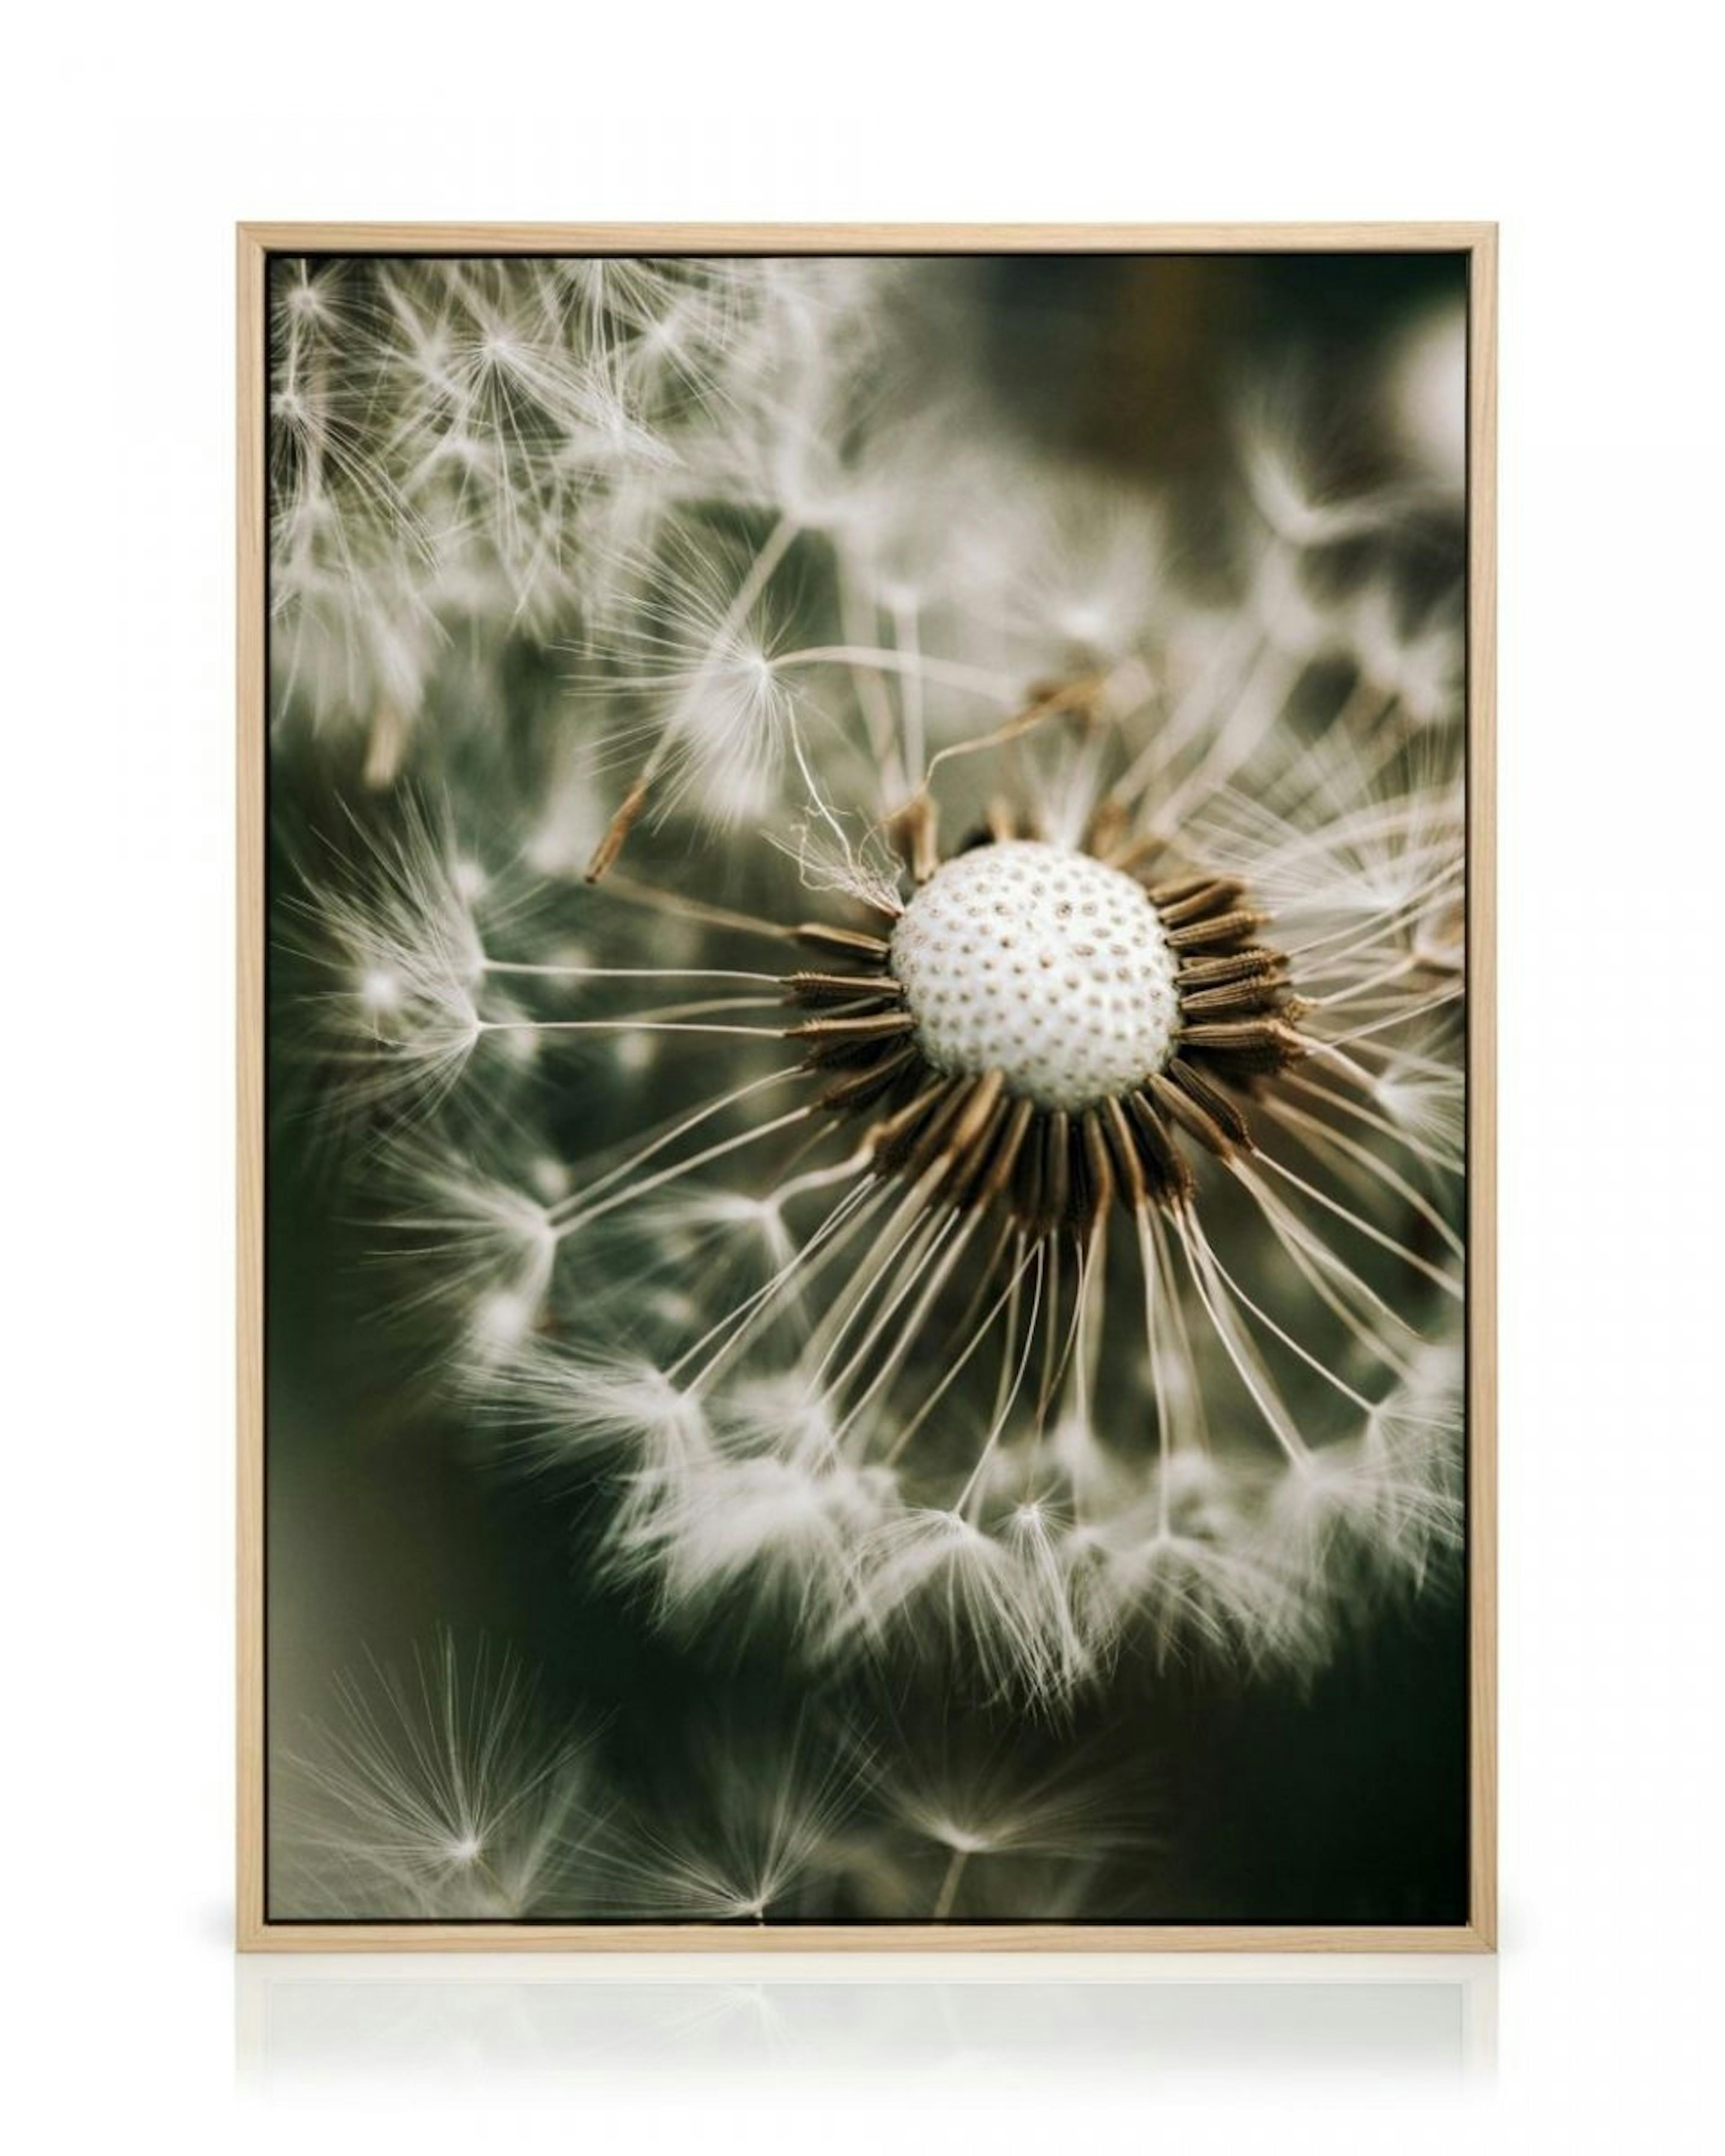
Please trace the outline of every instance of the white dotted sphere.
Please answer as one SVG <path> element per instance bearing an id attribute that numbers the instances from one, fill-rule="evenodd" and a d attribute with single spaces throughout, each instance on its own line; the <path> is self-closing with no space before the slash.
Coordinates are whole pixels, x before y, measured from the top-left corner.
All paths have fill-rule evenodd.
<path id="1" fill-rule="evenodd" d="M 954 1075 L 1000 1070 L 1009 1091 L 1070 1112 L 1128 1091 L 1168 1063 L 1179 1020 L 1176 960 L 1148 895 L 1128 875 L 1047 842 L 1014 841 L 980 846 L 943 864 L 909 902 L 891 939 L 891 968 L 904 989 L 922 1055 L 937 1070 Z"/>

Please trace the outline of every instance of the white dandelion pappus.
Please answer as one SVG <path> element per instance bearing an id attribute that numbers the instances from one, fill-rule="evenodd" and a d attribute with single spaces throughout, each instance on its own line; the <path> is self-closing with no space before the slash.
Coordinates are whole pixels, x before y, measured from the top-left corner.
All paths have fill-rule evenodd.
<path id="1" fill-rule="evenodd" d="M 404 1254 L 410 1254 L 411 1277 L 391 1301 L 389 1317 L 431 1344 L 434 1353 L 450 1360 L 467 1383 L 483 1385 L 533 1332 L 543 1313 L 559 1250 L 552 1209 L 542 1198 L 511 1180 L 478 1171 L 466 1149 L 429 1142 L 416 1127 L 387 1145 L 377 1175 L 389 1198 L 389 1249 L 378 1255 L 399 1281 Z"/>
<path id="2" fill-rule="evenodd" d="M 635 1473 L 688 1476 L 711 1456 L 712 1440 L 706 1406 L 649 1361 L 577 1353 L 537 1336 L 516 1339 L 511 1353 L 471 1373 L 470 1388 L 475 1404 L 505 1440 L 506 1450 L 538 1471 L 623 1465 Z"/>
<path id="3" fill-rule="evenodd" d="M 286 1797 L 272 1818 L 273 1847 L 280 1851 L 280 1880 L 272 1860 L 272 1899 L 300 1916 L 512 1920 L 553 1909 L 595 1820 L 586 1739 L 545 1729 L 521 1671 L 507 1657 L 495 1662 L 482 1647 L 464 1662 L 447 1635 L 427 1658 L 416 1654 L 410 1678 L 371 1662 L 363 1675 L 337 1679 L 336 1717 L 311 1731 L 285 1763 Z"/>
<path id="4" fill-rule="evenodd" d="M 1284 1477 L 1272 1500 L 1273 1529 L 1281 1544 L 1301 1554 L 1307 1571 L 1322 1572 L 1332 1543 L 1341 1543 L 1357 1555 L 1367 1575 L 1389 1584 L 1453 1580 L 1453 1564 L 1463 1548 L 1465 1525 L 1464 1453 L 1461 1410 L 1463 1360 L 1457 1345 L 1428 1343 L 1420 1348 L 1414 1370 L 1368 1414 L 1359 1435 L 1325 1446 L 1315 1454 L 1305 1476 Z M 1358 1606 L 1343 1616 L 1363 1614 Z"/>
<path id="5" fill-rule="evenodd" d="M 593 1878 L 597 1905 L 609 1915 L 670 1921 L 743 1923 L 832 1915 L 844 1831 L 855 1817 L 866 1788 L 857 1753 L 835 1734 L 804 1718 L 787 1730 L 716 1727 L 700 1733 L 685 1764 L 665 1769 L 650 1808 L 618 1812 L 611 1832 L 597 1841 Z"/>
<path id="6" fill-rule="evenodd" d="M 447 834 L 418 803 L 408 805 L 387 832 L 355 828 L 357 842 L 352 853 L 303 876 L 309 895 L 293 901 L 296 947 L 319 969 L 315 1004 L 316 1051 L 340 1080 L 329 1098 L 336 1105 L 362 1114 L 397 1105 L 429 1111 L 454 1087 L 482 1035 L 478 998 L 485 968 L 483 946 Z"/>
<path id="7" fill-rule="evenodd" d="M 762 595 L 789 542 L 776 535 L 751 559 L 685 525 L 665 536 L 649 565 L 624 570 L 638 586 L 626 634 L 613 638 L 609 662 L 589 684 L 588 694 L 611 706 L 620 701 L 640 705 L 644 715 L 631 724 L 608 728 L 603 763 L 641 762 L 641 743 L 651 744 L 636 784 L 644 807 L 650 789 L 655 814 L 661 818 L 687 800 L 718 824 L 760 812 L 771 798 L 785 757 L 792 714 L 791 693 L 773 661 L 780 638 L 765 619 Z"/>
<path id="8" fill-rule="evenodd" d="M 872 1795 L 901 1853 L 901 1914 L 936 1922 L 960 1922 L 1071 1899 L 1081 1912 L 1083 1889 L 1096 1873 L 1129 1857 L 1141 1863 L 1162 1845 L 1154 1791 L 1141 1766 L 1129 1774 L 1080 1748 L 1037 1760 L 1021 1745 L 960 1731 L 928 1753 L 899 1747 L 874 1772 Z"/>
<path id="9" fill-rule="evenodd" d="M 1412 1593 L 1454 1558 L 1450 1414 L 1410 1393 L 1463 1283 L 1457 1206 L 1462 813 L 1447 614 L 1347 580 L 1352 555 L 1409 511 L 1405 487 L 1351 497 L 1312 482 L 1274 428 L 1247 434 L 1247 492 L 1258 506 L 1230 604 L 1189 598 L 1170 573 L 1159 504 L 1029 479 L 991 563 L 980 511 L 948 576 L 895 548 L 876 506 L 911 485 L 886 412 L 861 408 L 846 340 L 826 362 L 818 308 L 792 357 L 707 456 L 685 439 L 647 561 L 613 562 L 629 596 L 591 639 L 593 762 L 619 799 L 562 923 L 591 956 L 592 1015 L 550 1015 L 481 951 L 480 988 L 520 997 L 520 1016 L 475 1024 L 531 1036 L 547 1086 L 589 1032 L 655 1045 L 639 1142 L 567 1158 L 552 1231 L 583 1262 L 553 1265 L 542 1300 L 560 1347 L 531 1342 L 476 1384 L 567 1428 L 567 1459 L 606 1453 L 610 1563 L 671 1627 L 706 1627 L 721 1606 L 788 1613 L 814 1663 L 946 1656 L 984 1691 L 1060 1708 L 1137 1650 L 1313 1670 L 1331 1650 L 1350 1599 L 1396 1577 Z M 626 1236 L 648 1249 L 687 1317 L 631 1310 L 614 1255 Z M 662 1443 L 665 1421 L 604 1404 L 655 1372 L 702 1431 L 700 1444 Z M 689 967 L 630 963 L 643 921 L 693 940 Z"/>
<path id="10" fill-rule="evenodd" d="M 703 462 L 719 408 L 733 428 L 754 412 L 768 382 L 758 354 L 789 326 L 857 315 L 865 276 L 834 280 L 819 265 L 588 261 L 522 265 L 456 259 L 317 265 L 285 258 L 273 265 L 270 298 L 272 665 L 278 711 L 354 728 L 366 742 L 366 783 L 388 788 L 400 773 L 445 659 L 463 647 L 467 624 L 503 617 L 547 639 L 578 640 L 586 621 L 603 617 L 625 581 L 614 568 L 619 547 L 647 547 L 683 496 L 713 487 L 685 469 Z"/>
<path id="11" fill-rule="evenodd" d="M 649 1582 L 669 1623 L 699 1629 L 721 1603 L 741 1604 L 745 1622 L 788 1614 L 794 1634 L 805 1635 L 855 1604 L 859 1594 L 857 1551 L 860 1540 L 891 1508 L 896 1493 L 890 1471 L 845 1459 L 824 1411 L 793 1384 L 768 1380 L 732 1390 L 714 1401 L 723 1426 L 702 1458 L 662 1460 L 635 1470 L 610 1533 L 608 1562 L 617 1578 Z"/>

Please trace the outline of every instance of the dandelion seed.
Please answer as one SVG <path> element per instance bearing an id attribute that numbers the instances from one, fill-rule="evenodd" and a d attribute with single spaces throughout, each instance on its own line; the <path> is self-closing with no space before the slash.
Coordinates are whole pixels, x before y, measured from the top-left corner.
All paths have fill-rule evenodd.
<path id="1" fill-rule="evenodd" d="M 599 1849 L 597 1875 L 601 1905 L 617 1913 L 670 1920 L 759 1923 L 774 1918 L 830 1914 L 844 1830 L 859 1807 L 865 1787 L 855 1748 L 805 1720 L 788 1732 L 762 1735 L 736 1728 L 709 1728 L 692 1746 L 683 1774 L 669 1782 L 655 1813 L 619 1822 Z"/>
<path id="2" fill-rule="evenodd" d="M 652 744 L 626 799 L 617 845 L 651 793 L 658 815 L 692 798 L 702 814 L 721 824 L 765 806 L 789 737 L 792 699 L 773 664 L 775 634 L 763 616 L 763 593 L 794 532 L 782 526 L 752 561 L 742 562 L 688 530 L 664 548 L 643 583 L 633 618 L 629 647 L 592 686 L 608 698 L 627 697 L 644 706 L 646 715 L 614 740 L 614 755 L 632 759 L 638 738 Z"/>
<path id="3" fill-rule="evenodd" d="M 649 1362 L 589 1358 L 519 1333 L 510 1343 L 515 1353 L 486 1366 L 480 1399 L 500 1424 L 516 1431 L 541 1467 L 600 1460 L 621 1460 L 636 1471 L 687 1471 L 710 1456 L 711 1441 L 703 1406 Z"/>
<path id="4" fill-rule="evenodd" d="M 744 1630 L 764 1615 L 788 1615 L 795 1631 L 813 1630 L 856 1596 L 857 1544 L 893 1502 L 892 1478 L 881 1468 L 856 1468 L 839 1459 L 817 1460 L 801 1450 L 788 1458 L 778 1450 L 716 1454 L 696 1464 L 682 1462 L 640 1472 L 620 1512 L 612 1536 L 611 1563 L 619 1577 L 650 1578 L 666 1615 L 678 1625 L 698 1624 L 722 1602 L 736 1601 Z"/>
<path id="5" fill-rule="evenodd" d="M 434 1344 L 434 1352 L 452 1358 L 470 1381 L 480 1381 L 540 1322 L 559 1246 L 548 1210 L 542 1201 L 508 1183 L 479 1173 L 465 1154 L 436 1145 L 418 1132 L 393 1144 L 381 1168 L 382 1178 L 395 1203 L 388 1223 L 393 1248 L 390 1262 L 402 1284 L 392 1304 L 392 1317 Z"/>
<path id="6" fill-rule="evenodd" d="M 1130 1857 L 1141 1862 L 1158 1843 L 1153 1802 L 1142 1773 L 1127 1782 L 1118 1771 L 1078 1750 L 1038 1763 L 1024 1746 L 957 1732 L 932 1754 L 896 1753 L 875 1769 L 875 1799 L 899 1835 L 927 1850 L 935 1862 L 910 1867 L 906 1913 L 937 1923 L 1011 1912 L 1017 1895 L 1031 1906 L 1042 1906 L 1075 1866 L 1089 1874 Z"/>
<path id="7" fill-rule="evenodd" d="M 353 858 L 308 880 L 309 896 L 295 901 L 305 937 L 300 947 L 319 968 L 322 983 L 316 1004 L 321 1048 L 341 1081 L 343 1099 L 357 1110 L 399 1104 L 425 1111 L 454 1086 L 480 1038 L 480 993 L 485 958 L 470 901 L 459 887 L 444 840 L 424 810 L 410 809 L 388 837 L 363 836 Z"/>
<path id="8" fill-rule="evenodd" d="M 544 1729 L 531 1689 L 515 1664 L 479 1650 L 464 1664 L 447 1634 L 428 1659 L 416 1657 L 409 1679 L 372 1661 L 362 1676 L 337 1679 L 336 1717 L 311 1729 L 284 1764 L 285 1799 L 272 1811 L 271 1907 L 279 1916 L 352 1918 L 515 1919 L 552 1909 L 570 1888 L 583 1839 L 594 1830 L 587 1741 Z"/>

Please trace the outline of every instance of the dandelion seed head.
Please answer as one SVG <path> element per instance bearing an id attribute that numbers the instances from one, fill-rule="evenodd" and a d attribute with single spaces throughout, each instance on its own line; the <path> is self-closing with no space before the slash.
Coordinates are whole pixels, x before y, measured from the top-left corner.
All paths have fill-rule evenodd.
<path id="1" fill-rule="evenodd" d="M 669 1196 L 657 1210 L 666 1241 L 685 1241 L 691 1256 L 707 1238 L 734 1235 L 743 1243 L 757 1242 L 763 1255 L 780 1263 L 790 1256 L 793 1246 L 779 1200 L 771 1193 L 757 1195 L 742 1190 L 713 1189 Z"/>
<path id="2" fill-rule="evenodd" d="M 1038 1455 L 1045 1479 L 1070 1490 L 1080 1514 L 1087 1514 L 1093 1508 L 1106 1514 L 1116 1510 L 1137 1490 L 1137 1466 L 1112 1452 L 1101 1442 L 1091 1418 L 1070 1403 L 1051 1427 Z M 1084 1530 L 1074 1528 L 1074 1537 Z"/>
<path id="3" fill-rule="evenodd" d="M 979 1854 L 992 1846 L 992 1837 L 938 1813 L 932 1813 L 922 1824 L 929 1837 L 956 1852 Z"/>
<path id="4" fill-rule="evenodd" d="M 535 1022 L 514 1002 L 494 998 L 486 1016 L 479 1022 L 479 1031 L 490 1034 L 498 1055 L 518 1071 L 531 1071 L 540 1062 L 543 1044 Z"/>
<path id="5" fill-rule="evenodd" d="M 896 1506 L 860 1543 L 856 1592 L 836 1610 L 829 1643 L 839 1646 L 857 1637 L 911 1641 L 922 1652 L 944 1638 L 950 1649 L 973 1657 L 989 1685 L 1051 1704 L 1066 1698 L 1091 1669 L 1088 1650 L 1076 1629 L 1062 1566 L 1048 1561 L 1053 1547 L 1047 1512 L 1026 1523 L 1008 1513 L 1005 1534 L 998 1537 L 956 1507 Z"/>
<path id="6" fill-rule="evenodd" d="M 1099 861 L 1041 841 L 1017 841 L 974 849 L 946 863 L 911 899 L 892 937 L 892 967 L 917 1024 L 917 1039 L 931 1066 L 947 1074 L 1002 1071 L 1009 1089 L 1051 1109 L 1076 1110 L 1127 1091 L 1168 1063 L 1179 1020 L 1175 957 L 1142 885 Z"/>
<path id="7" fill-rule="evenodd" d="M 590 785 L 562 778 L 553 781 L 540 814 L 527 832 L 522 849 L 524 860 L 534 871 L 547 877 L 572 877 L 579 874 L 603 829 L 603 819 Z"/>
<path id="8" fill-rule="evenodd" d="M 1213 1455 L 1188 1451 L 1175 1454 L 1160 1471 L 1161 1499 L 1170 1532 L 1189 1542 L 1225 1541 L 1236 1532 L 1241 1517 L 1243 1493 L 1240 1475 Z"/>
<path id="9" fill-rule="evenodd" d="M 1301 662 L 1317 660 L 1340 644 L 1345 630 L 1332 609 L 1314 598 L 1299 556 L 1271 548 L 1260 558 L 1253 582 L 1250 600 L 1268 640 L 1280 651 Z"/>
<path id="10" fill-rule="evenodd" d="M 417 1330 L 439 1356 L 453 1353 L 471 1383 L 487 1383 L 496 1365 L 541 1322 L 557 1256 L 557 1238 L 542 1203 L 536 1196 L 475 1167 L 462 1153 L 411 1129 L 390 1144 L 380 1165 L 398 1200 L 387 1223 L 398 1252 L 398 1285 L 389 1309 L 392 1319 Z"/>
<path id="11" fill-rule="evenodd" d="M 1409 506 L 1429 541 L 1431 477 L 1361 495 L 1357 454 L 1285 401 L 1248 415 L 1241 495 L 1189 570 L 1183 509 L 1044 458 L 981 390 L 917 385 L 895 339 L 893 272 L 876 264 L 393 263 L 341 280 L 284 275 L 274 366 L 273 567 L 279 706 L 372 726 L 367 783 L 389 787 L 410 725 L 416 769 L 465 791 L 463 845 L 418 825 L 406 788 L 367 809 L 366 834 L 404 814 L 411 835 L 319 900 L 340 1068 L 383 1107 L 439 1109 L 470 1061 L 478 1084 L 449 1108 L 481 1161 L 418 1208 L 442 1291 L 411 1290 L 451 1342 L 471 1405 L 590 1496 L 610 1565 L 660 1620 L 721 1637 L 738 1602 L 829 1671 L 882 1656 L 1055 1712 L 1126 1655 L 1317 1666 L 1358 1584 L 1423 1584 L 1459 1533 L 1454 1418 L 1429 1383 L 1402 1278 L 1452 1226 L 1461 1162 L 1460 614 L 1454 592 L 1403 573 Z M 756 1852 L 714 1871 L 696 1842 L 678 1908 L 738 1918 L 778 1912 Z M 523 860 L 562 886 L 526 911 L 485 884 L 464 826 L 484 795 L 489 859 Z M 482 715 L 508 715 L 507 778 L 487 779 Z M 446 1822 L 444 1864 L 483 1821 Z"/>
<path id="12" fill-rule="evenodd" d="M 1325 481 L 1325 452 L 1333 449 L 1304 407 L 1312 401 L 1301 384 L 1291 377 L 1278 383 L 1261 383 L 1246 402 L 1238 424 L 1240 468 L 1254 506 L 1281 547 L 1297 553 L 1337 547 L 1386 527 L 1406 510 L 1406 492 L 1389 488 L 1363 492 L 1340 490 Z"/>
<path id="13" fill-rule="evenodd" d="M 289 314 L 303 321 L 329 319 L 334 311 L 330 298 L 321 281 L 302 272 L 290 283 L 282 296 L 282 303 Z"/>
<path id="14" fill-rule="evenodd" d="M 793 721 L 792 687 L 775 664 L 781 636 L 760 595 L 775 559 L 774 542 L 752 557 L 692 520 L 672 526 L 649 557 L 618 560 L 608 572 L 634 591 L 625 624 L 593 638 L 593 670 L 582 683 L 588 701 L 602 700 L 608 714 L 621 699 L 623 716 L 612 716 L 603 762 L 635 762 L 643 740 L 654 743 L 644 774 L 652 773 L 655 818 L 681 806 L 719 825 L 762 814 L 771 804 Z"/>

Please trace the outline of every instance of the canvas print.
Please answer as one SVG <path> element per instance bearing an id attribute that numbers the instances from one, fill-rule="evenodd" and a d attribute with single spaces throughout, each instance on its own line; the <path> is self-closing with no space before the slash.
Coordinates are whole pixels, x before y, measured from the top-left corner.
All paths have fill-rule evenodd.
<path id="1" fill-rule="evenodd" d="M 272 256 L 268 265 L 268 1190 L 264 1506 L 266 1911 L 270 1921 L 693 1925 L 1463 1925 L 1468 1915 L 1466 1329 L 1466 256 L 1463 254 L 667 257 Z"/>

